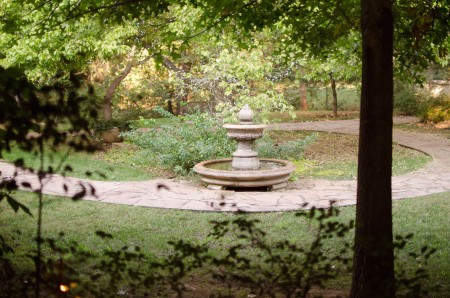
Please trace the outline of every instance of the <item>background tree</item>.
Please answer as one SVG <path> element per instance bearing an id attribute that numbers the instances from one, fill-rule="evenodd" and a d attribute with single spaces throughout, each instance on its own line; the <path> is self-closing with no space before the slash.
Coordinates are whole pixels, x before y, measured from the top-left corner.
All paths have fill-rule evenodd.
<path id="1" fill-rule="evenodd" d="M 117 75 L 112 74 L 113 78 L 109 80 L 109 85 L 105 87 L 102 105 L 103 116 L 106 121 L 112 118 L 112 98 L 118 86 L 129 73 L 135 65 L 143 63 L 149 59 L 136 54 L 141 54 L 144 47 L 152 51 L 149 55 L 156 51 L 160 51 L 164 46 L 161 42 L 161 29 L 171 18 L 164 14 L 167 10 L 167 4 L 157 1 L 147 4 L 136 3 L 133 7 L 127 7 L 124 11 L 121 4 L 115 4 L 108 1 L 95 1 L 89 5 L 82 3 L 55 3 L 51 1 L 36 2 L 30 1 L 4 1 L 3 5 L 0 35 L 0 48 L 3 54 L 0 58 L 0 65 L 7 67 L 17 67 L 23 70 L 28 79 L 43 85 L 54 81 L 68 80 L 70 73 L 76 72 L 86 74 L 90 63 L 96 59 L 124 61 L 124 65 Z M 146 16 L 145 22 L 131 16 Z"/>

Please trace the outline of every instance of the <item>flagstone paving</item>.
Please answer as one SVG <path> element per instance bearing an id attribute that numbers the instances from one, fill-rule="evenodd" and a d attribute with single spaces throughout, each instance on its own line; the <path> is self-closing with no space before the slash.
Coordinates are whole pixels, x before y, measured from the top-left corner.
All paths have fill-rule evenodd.
<path id="1" fill-rule="evenodd" d="M 301 179 L 290 184 L 287 190 L 275 192 L 241 192 L 214 190 L 209 190 L 190 182 L 171 179 L 161 179 L 139 182 L 106 182 L 62 177 L 57 174 L 44 180 L 43 193 L 71 197 L 82 191 L 86 192 L 83 199 L 107 203 L 120 204 L 146 207 L 179 209 L 205 211 L 238 211 L 253 212 L 297 210 L 302 208 L 319 207 L 327 207 L 333 200 L 337 206 L 355 205 L 356 201 L 356 180 L 348 180 Z M 392 177 L 392 193 L 393 199 L 402 199 L 450 191 L 450 139 L 433 135 L 395 130 L 393 136 L 394 142 L 404 146 L 419 150 L 431 156 L 433 160 L 422 169 L 400 176 Z M 357 135 L 358 131 L 359 120 L 348 120 L 292 123 L 281 123 L 273 125 L 268 129 L 321 131 Z M 7 179 L 15 175 L 19 185 L 25 181 L 30 183 L 32 189 L 38 189 L 39 181 L 36 175 L 22 170 L 17 171 L 15 167 L 0 161 L 0 178 Z M 402 118 L 396 117 L 394 123 L 409 123 L 417 119 L 408 117 Z"/>

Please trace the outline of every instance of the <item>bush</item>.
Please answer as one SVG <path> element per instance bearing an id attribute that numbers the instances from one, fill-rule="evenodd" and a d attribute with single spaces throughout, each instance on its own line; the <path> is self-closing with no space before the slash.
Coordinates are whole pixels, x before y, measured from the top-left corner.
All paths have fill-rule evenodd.
<path id="1" fill-rule="evenodd" d="M 433 98 L 425 102 L 421 106 L 419 115 L 422 122 L 431 122 L 438 123 L 438 122 L 450 120 L 450 98 L 439 97 L 437 98 Z"/>
<path id="2" fill-rule="evenodd" d="M 189 174 L 195 164 L 205 160 L 231 157 L 232 152 L 236 150 L 236 142 L 226 137 L 226 130 L 222 128 L 222 124 L 217 119 L 206 113 L 199 113 L 182 117 L 171 116 L 163 119 L 168 121 L 158 121 L 151 119 L 142 119 L 133 125 L 135 129 L 129 132 L 121 133 L 125 140 L 131 142 L 144 149 L 141 153 L 137 162 L 151 164 L 175 171 L 178 174 Z M 317 134 L 312 134 L 301 140 L 290 141 L 278 144 L 266 134 L 256 142 L 256 149 L 262 158 L 297 159 L 301 157 L 305 148 L 317 138 Z M 150 130 L 145 131 L 138 127 L 146 127 Z"/>
<path id="3" fill-rule="evenodd" d="M 180 174 L 186 174 L 190 173 L 194 165 L 199 162 L 211 159 L 230 157 L 236 146 L 235 142 L 226 137 L 226 132 L 218 121 L 208 114 L 194 114 L 179 118 L 172 116 L 174 120 L 169 124 L 152 128 L 147 132 L 137 129 L 123 134 L 125 139 L 141 147 L 146 149 L 143 154 L 147 162 L 152 162 L 164 168 L 171 169 Z"/>
<path id="4" fill-rule="evenodd" d="M 411 84 L 400 82 L 395 82 L 394 89 L 394 110 L 399 114 L 420 116 L 422 122 L 438 122 L 450 120 L 450 98 L 444 96 L 434 97 L 429 93 L 424 91 L 418 92 L 413 84 Z"/>
<path id="5" fill-rule="evenodd" d="M 266 133 L 261 139 L 257 141 L 257 146 L 256 150 L 259 152 L 259 157 L 266 158 L 291 159 L 299 159 L 302 157 L 304 149 L 310 144 L 314 142 L 317 138 L 317 133 L 312 133 L 314 134 L 309 135 L 303 139 L 299 140 L 293 140 L 278 144 L 271 138 Z"/>
<path id="6" fill-rule="evenodd" d="M 415 85 L 407 83 L 398 81 L 396 81 L 394 85 L 394 109 L 396 113 L 404 115 L 418 115 L 419 111 L 420 101 L 420 96 L 416 92 Z"/>
<path id="7" fill-rule="evenodd" d="M 130 128 L 130 124 L 129 120 L 117 119 L 113 119 L 109 120 L 97 120 L 91 125 L 92 129 L 96 132 L 100 132 L 105 131 L 111 129 L 115 127 L 119 128 L 119 130 L 127 130 Z"/>

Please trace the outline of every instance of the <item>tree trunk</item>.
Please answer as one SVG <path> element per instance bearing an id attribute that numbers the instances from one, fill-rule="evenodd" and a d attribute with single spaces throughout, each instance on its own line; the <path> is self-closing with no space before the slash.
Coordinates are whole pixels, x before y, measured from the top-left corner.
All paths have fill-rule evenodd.
<path id="1" fill-rule="evenodd" d="M 178 78 L 183 81 L 183 86 L 181 92 L 175 92 L 176 108 L 175 114 L 179 116 L 182 112 L 182 102 L 187 102 L 189 97 L 189 90 L 188 86 L 193 83 L 193 79 L 186 76 L 189 71 L 191 66 L 188 64 L 184 63 L 179 67 L 172 62 L 168 57 L 164 57 L 162 63 L 169 71 L 173 71 Z"/>
<path id="2" fill-rule="evenodd" d="M 301 105 L 301 110 L 304 111 L 308 111 L 307 95 L 306 88 L 306 83 L 304 82 L 300 82 L 300 87 Z"/>
<path id="3" fill-rule="evenodd" d="M 329 108 L 329 99 L 328 88 L 329 87 L 325 86 L 325 110 L 328 110 Z"/>
<path id="4" fill-rule="evenodd" d="M 174 115 L 172 100 L 170 98 L 167 102 L 167 111 L 172 114 Z"/>
<path id="5" fill-rule="evenodd" d="M 337 117 L 337 99 L 336 84 L 335 79 L 334 79 L 331 71 L 329 74 L 331 85 L 333 100 L 333 116 L 336 117 Z"/>
<path id="6" fill-rule="evenodd" d="M 392 150 L 393 70 L 393 25 L 392 0 L 361 0 L 362 14 L 361 20 L 362 42 L 362 77 L 361 110 L 357 194 L 355 245 L 351 297 L 395 297 L 394 280 L 391 182 Z"/>
<path id="7" fill-rule="evenodd" d="M 306 88 L 306 82 L 304 82 L 301 78 L 300 83 L 300 96 L 301 110 L 304 111 L 308 111 L 307 95 Z M 302 66 L 300 69 L 300 73 L 303 78 L 304 75 L 304 71 Z"/>
<path id="8" fill-rule="evenodd" d="M 129 56 L 129 60 L 126 65 L 125 68 L 119 76 L 115 78 L 111 84 L 110 84 L 106 90 L 103 102 L 102 108 L 104 120 L 108 121 L 112 119 L 112 99 L 116 89 L 129 73 L 134 65 L 132 58 L 134 55 L 136 48 L 134 45 L 130 52 Z"/>
<path id="9" fill-rule="evenodd" d="M 111 120 L 112 118 L 112 98 L 115 92 L 115 91 L 119 85 L 126 77 L 130 72 L 133 66 L 133 62 L 129 61 L 121 74 L 113 80 L 113 81 L 108 87 L 105 93 L 104 99 L 103 102 L 103 109 L 102 107 L 104 120 Z"/>

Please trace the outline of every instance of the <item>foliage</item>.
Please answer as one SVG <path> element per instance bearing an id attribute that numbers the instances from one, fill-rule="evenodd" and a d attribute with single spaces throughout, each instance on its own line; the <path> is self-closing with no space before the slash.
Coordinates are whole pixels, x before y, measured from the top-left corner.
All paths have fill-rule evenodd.
<path id="1" fill-rule="evenodd" d="M 71 139 L 69 133 L 88 131 L 88 120 L 81 118 L 81 111 L 80 104 L 84 101 L 88 101 L 88 97 L 79 97 L 75 89 L 67 90 L 58 84 L 38 88 L 23 78 L 23 74 L 16 69 L 6 69 L 0 68 L 0 103 L 2 107 L 0 114 L 0 135 L 2 139 L 0 146 L 0 155 L 3 150 L 9 151 L 12 143 L 16 143 L 21 149 L 28 150 L 39 149 L 46 141 L 50 140 L 55 147 L 67 141 L 76 149 L 92 149 L 88 143 L 87 134 L 80 134 L 78 138 Z M 75 87 L 80 86 L 77 78 L 72 75 L 71 80 Z M 68 130 L 61 132 L 57 127 L 62 124 L 68 126 Z M 96 111 L 92 109 L 89 113 L 91 117 L 96 117 Z M 35 134 L 31 138 L 29 134 Z"/>
<path id="2" fill-rule="evenodd" d="M 398 112 L 408 115 L 415 115 L 420 117 L 422 122 L 431 122 L 438 123 L 438 122 L 450 120 L 450 99 L 444 95 L 441 95 L 437 97 L 433 97 L 429 92 L 417 89 L 414 84 L 397 81 L 395 85 L 394 94 L 394 109 Z"/>
<path id="3" fill-rule="evenodd" d="M 429 259 L 437 250 L 426 245 L 421 247 L 420 252 L 408 252 L 408 261 L 418 263 L 414 270 L 407 270 L 402 266 L 403 264 L 396 259 L 396 297 L 427 297 L 433 289 L 428 288 L 423 285 L 423 281 L 429 277 L 429 272 L 423 267 L 426 267 Z M 395 254 L 399 254 L 411 240 L 413 238 L 413 234 L 409 234 L 405 236 L 396 235 L 394 243 Z"/>
<path id="4" fill-rule="evenodd" d="M 0 50 L 4 55 L 0 61 L 0 64 L 6 67 L 19 67 L 24 70 L 28 78 L 46 83 L 57 74 L 64 74 L 65 78 L 70 71 L 81 70 L 86 67 L 88 61 L 97 55 L 110 57 L 123 53 L 128 49 L 121 41 L 130 36 L 136 30 L 131 23 L 115 26 L 109 26 L 97 18 L 82 17 L 70 19 L 58 25 L 50 25 L 49 23 L 61 21 L 70 4 L 66 2 L 59 5 L 48 2 L 41 5 L 25 1 L 6 1 L 2 24 Z M 15 38 L 19 35 L 23 38 Z"/>
<path id="5" fill-rule="evenodd" d="M 270 26 L 280 21 L 292 29 L 288 43 L 298 43 L 301 49 L 306 49 L 318 54 L 323 48 L 331 45 L 336 37 L 345 36 L 349 30 L 359 25 L 359 6 L 354 5 L 353 1 L 340 1 L 336 3 L 324 1 L 286 2 L 263 1 L 223 1 L 217 2 L 209 1 L 203 2 L 193 1 L 204 13 L 201 18 L 202 26 L 208 29 L 217 24 L 222 25 L 226 19 L 234 19 L 237 31 L 243 34 L 265 26 Z M 425 62 L 436 58 L 436 52 L 448 56 L 448 25 L 449 6 L 445 2 L 433 1 L 418 6 L 415 1 L 401 1 L 394 7 L 398 10 L 395 19 L 404 23 L 396 24 L 396 28 L 401 28 L 398 40 L 403 41 L 398 43 L 395 55 L 396 60 L 404 66 L 407 71 L 411 70 L 415 72 L 415 66 L 423 67 Z M 93 5 L 81 1 L 73 6 L 72 1 L 62 2 L 47 1 L 31 6 L 31 12 L 42 13 L 44 19 L 48 17 L 49 22 L 45 22 L 44 26 L 55 26 L 63 24 L 71 18 L 82 16 L 88 13 L 95 15 L 101 13 L 106 14 L 114 10 L 118 13 L 108 15 L 119 16 L 115 20 L 120 22 L 127 16 L 136 21 L 140 15 L 151 15 L 167 8 L 169 3 L 161 1 L 150 2 L 138 1 L 128 11 L 125 6 L 104 0 L 98 0 Z M 25 14 L 33 18 L 34 14 L 27 14 L 30 10 L 30 1 L 22 1 L 17 5 L 10 10 Z M 37 257 L 37 296 L 39 296 L 40 267 L 39 250 L 42 239 L 38 231 L 37 242 L 38 248 Z M 2 20 L 6 19 L 14 30 L 22 27 L 26 23 L 16 23 L 14 19 L 10 20 L 2 15 Z M 13 34 L 3 39 L 9 42 L 22 32 L 13 30 Z M 42 193 L 37 190 L 42 208 Z M 42 179 L 46 174 L 39 175 L 42 191 Z M 30 28 L 23 27 L 32 31 L 34 23 Z M 100 20 L 109 19 L 101 16 Z M 384 229 L 383 233 L 386 234 L 388 229 Z M 309 30 L 312 26 L 316 30 Z M 43 27 L 37 26 L 40 31 Z M 152 5 L 144 3 L 156 3 Z M 34 34 L 43 32 L 31 32 Z M 390 103 L 389 97 L 386 102 Z M 8 1 L 9 6 L 13 5 Z M 81 197 L 83 193 L 76 197 Z"/>
<path id="6" fill-rule="evenodd" d="M 21 187 L 35 193 L 39 204 L 36 229 L 36 253 L 32 256 L 35 264 L 34 277 L 35 283 L 33 287 L 36 297 L 40 296 L 42 285 L 44 279 L 45 265 L 42 258 L 42 226 L 43 188 L 48 177 L 57 171 L 70 172 L 71 166 L 64 166 L 63 161 L 55 166 L 45 164 L 44 157 L 45 145 L 51 143 L 54 151 L 60 145 L 66 145 L 77 151 L 94 151 L 95 147 L 90 144 L 88 136 L 88 120 L 81 116 L 82 111 L 80 104 L 89 99 L 79 95 L 76 90 L 80 87 L 80 83 L 76 76 L 71 75 L 70 80 L 73 87 L 68 90 L 63 86 L 59 84 L 37 87 L 24 78 L 24 74 L 16 69 L 11 68 L 6 70 L 0 67 L 0 104 L 3 108 L 0 112 L 0 158 L 4 151 L 9 152 L 13 144 L 25 151 L 32 152 L 39 163 L 38 168 L 32 168 L 25 164 L 23 159 L 17 159 L 14 163 L 16 169 L 12 177 L 0 180 L 0 202 L 5 200 L 16 213 L 20 210 L 31 216 L 29 208 L 21 203 L 11 195 L 11 192 Z M 95 191 L 90 187 L 79 182 L 79 189 L 73 195 L 74 200 L 82 198 L 87 194 Z M 20 181 L 17 177 L 21 171 L 36 175 L 36 184 L 29 181 Z M 7 245 L 2 244 L 2 254 L 9 249 Z M 68 130 L 60 131 L 59 124 L 66 126 Z M 96 116 L 95 110 L 91 110 L 88 114 L 92 117 Z M 70 191 L 67 185 L 62 185 L 66 192 Z"/>
<path id="7" fill-rule="evenodd" d="M 3 235 L 0 235 L 0 279 L 3 285 L 3 291 L 6 292 L 10 291 L 13 286 L 13 279 L 15 278 L 15 274 L 12 262 L 8 256 L 14 252 L 13 248 L 8 244 Z"/>
<path id="8" fill-rule="evenodd" d="M 327 209 L 313 209 L 299 212 L 295 216 L 307 218 L 313 227 L 313 241 L 306 246 L 298 242 L 282 241 L 274 243 L 267 242 L 265 232 L 259 228 L 257 221 L 250 221 L 244 218 L 214 222 L 212 237 L 218 239 L 228 234 L 234 235 L 239 241 L 230 247 L 224 257 L 213 259 L 213 264 L 218 268 L 213 270 L 214 277 L 229 284 L 241 282 L 250 286 L 257 296 L 266 296 L 275 297 L 279 295 L 287 297 L 305 297 L 312 287 L 321 287 L 328 281 L 337 277 L 341 272 L 349 270 L 351 245 L 343 240 L 336 255 L 327 253 L 325 249 L 325 239 L 342 238 L 353 228 L 353 221 L 342 223 L 334 219 L 340 212 L 335 208 L 331 207 Z M 243 253 L 248 247 L 252 247 L 253 253 Z"/>
<path id="9" fill-rule="evenodd" d="M 261 139 L 256 141 L 256 150 L 258 153 L 259 157 L 267 158 L 292 159 L 298 160 L 302 158 L 304 149 L 310 144 L 314 142 L 317 138 L 318 134 L 311 134 L 302 139 L 295 140 L 284 142 L 278 144 L 269 136 L 266 133 Z"/>
<path id="10" fill-rule="evenodd" d="M 228 102 L 224 102 L 220 103 L 216 106 L 216 110 L 219 116 L 222 117 L 224 122 L 236 122 L 238 113 L 246 104 L 250 106 L 251 109 L 258 112 L 254 120 L 256 122 L 263 122 L 267 123 L 270 112 L 278 111 L 282 112 L 286 112 L 293 118 L 295 118 L 295 114 L 293 106 L 288 103 L 284 98 L 282 94 L 272 90 L 268 90 L 264 93 L 261 93 L 255 96 L 248 95 L 244 92 L 237 98 L 236 98 L 234 103 Z"/>
<path id="11" fill-rule="evenodd" d="M 127 130 L 130 128 L 130 121 L 121 119 L 112 119 L 110 120 L 96 120 L 92 125 L 92 129 L 96 132 L 100 132 L 108 130 L 115 127 L 122 131 Z"/>
<path id="12" fill-rule="evenodd" d="M 292 112 L 293 108 L 287 102 L 282 93 L 276 90 L 272 76 L 275 66 L 275 59 L 271 50 L 271 42 L 266 34 L 254 35 L 252 41 L 252 45 L 245 50 L 236 45 L 235 32 L 225 30 L 220 38 L 211 33 L 191 41 L 192 48 L 184 52 L 177 65 L 166 58 L 163 63 L 171 74 L 169 82 L 173 85 L 176 97 L 180 100 L 183 96 L 197 100 L 207 101 L 212 100 L 216 103 L 215 109 L 226 123 L 236 121 L 236 114 L 246 103 L 254 110 L 258 112 L 259 121 L 267 120 L 267 113 L 271 111 L 287 111 Z M 193 18 L 197 17 L 194 12 Z M 195 10 L 185 12 L 190 13 Z"/>
<path id="13" fill-rule="evenodd" d="M 149 162 L 155 163 L 165 168 L 171 169 L 178 173 L 185 174 L 189 173 L 194 165 L 201 161 L 230 156 L 234 148 L 233 141 L 226 137 L 226 132 L 218 121 L 207 113 L 202 114 L 194 114 L 179 118 L 171 115 L 174 122 L 167 125 L 162 125 L 147 132 L 143 132 L 138 129 L 124 134 L 125 139 L 141 147 L 147 149 L 143 152 L 143 156 Z"/>
<path id="14" fill-rule="evenodd" d="M 432 62 L 445 66 L 448 65 L 450 57 L 450 41 L 448 16 L 450 12 L 450 7 L 446 1 L 418 2 L 407 0 L 393 2 L 395 24 L 394 39 L 395 43 L 394 50 L 397 77 L 402 78 L 412 78 L 420 82 L 423 78 L 421 72 Z"/>
<path id="15" fill-rule="evenodd" d="M 109 59 L 128 52 L 132 44 L 142 42 L 144 37 L 151 39 L 155 34 L 157 26 L 151 26 L 152 30 L 147 30 L 139 27 L 146 22 L 150 24 L 156 21 L 159 16 L 168 10 L 169 2 L 164 0 L 147 2 L 138 1 L 129 6 L 122 3 L 114 3 L 108 0 L 99 0 L 88 3 L 74 3 L 70 1 L 57 2 L 47 1 L 42 2 L 30 1 L 13 1 L 7 0 L 2 2 L 0 30 L 0 51 L 3 55 L 0 64 L 6 67 L 19 67 L 24 70 L 28 78 L 44 82 L 61 72 L 66 75 L 71 71 L 77 71 L 84 70 L 89 62 L 97 58 Z"/>
<path id="16" fill-rule="evenodd" d="M 437 123 L 442 121 L 446 121 L 450 120 L 450 97 L 441 96 L 436 98 L 431 98 L 425 102 L 423 102 L 420 108 L 420 117 L 423 122 L 432 122 Z"/>
<path id="17" fill-rule="evenodd" d="M 419 111 L 420 99 L 415 86 L 409 83 L 404 82 L 397 80 L 394 85 L 394 110 L 398 113 L 408 115 L 417 115 Z"/>
<path id="18" fill-rule="evenodd" d="M 256 121 L 267 121 L 267 114 L 272 111 L 292 112 L 293 108 L 286 101 L 282 93 L 273 90 L 274 84 L 268 77 L 273 70 L 274 66 L 274 62 L 272 57 L 265 53 L 268 44 L 262 44 L 265 40 L 255 41 L 255 48 L 246 51 L 238 48 L 229 40 L 222 39 L 211 49 L 207 48 L 200 52 L 200 56 L 203 63 L 199 65 L 198 70 L 202 78 L 214 82 L 223 93 L 222 99 L 216 95 L 215 100 L 219 102 L 216 107 L 216 111 L 221 115 L 225 122 L 233 122 L 237 120 L 236 116 L 238 111 L 247 103 L 254 111 L 258 112 Z"/>

